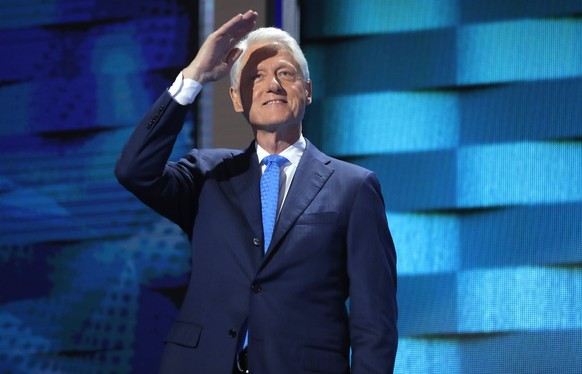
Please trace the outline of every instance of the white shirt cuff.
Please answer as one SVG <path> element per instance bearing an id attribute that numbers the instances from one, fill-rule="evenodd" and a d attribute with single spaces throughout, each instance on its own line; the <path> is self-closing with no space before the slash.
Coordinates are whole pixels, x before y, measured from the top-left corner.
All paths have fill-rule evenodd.
<path id="1" fill-rule="evenodd" d="M 169 93 L 175 101 L 182 105 L 187 105 L 192 104 L 198 94 L 201 90 L 203 86 L 198 82 L 192 79 L 184 78 L 181 71 L 172 85 L 168 90 Z"/>

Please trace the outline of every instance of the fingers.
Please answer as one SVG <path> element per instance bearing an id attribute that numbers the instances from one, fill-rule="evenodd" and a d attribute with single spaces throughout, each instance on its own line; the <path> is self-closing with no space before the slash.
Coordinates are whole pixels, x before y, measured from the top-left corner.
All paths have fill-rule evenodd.
<path id="1" fill-rule="evenodd" d="M 243 14 L 240 14 L 232 18 L 211 34 L 207 38 L 202 45 L 193 61 L 183 71 L 184 77 L 196 80 L 202 84 L 211 81 L 215 81 L 227 74 L 234 62 L 241 54 L 241 50 L 233 47 L 256 26 L 257 12 L 250 10 Z"/>
<path id="2" fill-rule="evenodd" d="M 228 38 L 229 41 L 234 44 L 236 43 L 252 30 L 256 25 L 256 20 L 258 16 L 257 12 L 250 10 L 245 13 L 237 15 L 232 18 L 227 22 L 220 27 L 216 32 L 218 36 Z"/>

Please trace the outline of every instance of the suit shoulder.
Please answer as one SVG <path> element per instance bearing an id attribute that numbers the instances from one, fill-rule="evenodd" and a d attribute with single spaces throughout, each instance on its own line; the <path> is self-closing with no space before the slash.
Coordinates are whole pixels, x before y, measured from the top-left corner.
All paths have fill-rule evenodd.
<path id="1" fill-rule="evenodd" d="M 330 157 L 330 165 L 337 169 L 343 170 L 346 172 L 356 175 L 364 176 L 374 172 L 368 169 L 358 165 L 336 158 Z"/>
<path id="2" fill-rule="evenodd" d="M 221 148 L 214 148 L 210 149 L 192 149 L 177 162 L 191 165 L 195 165 L 202 169 L 209 170 L 214 169 L 218 165 L 226 160 L 235 158 L 244 152 L 240 150 Z"/>
<path id="3" fill-rule="evenodd" d="M 356 178 L 363 178 L 369 175 L 375 174 L 370 170 L 358 165 L 336 158 L 330 156 L 324 153 L 317 148 L 312 143 L 308 142 L 309 151 L 318 159 L 325 164 L 332 168 L 339 173 L 352 176 Z"/>

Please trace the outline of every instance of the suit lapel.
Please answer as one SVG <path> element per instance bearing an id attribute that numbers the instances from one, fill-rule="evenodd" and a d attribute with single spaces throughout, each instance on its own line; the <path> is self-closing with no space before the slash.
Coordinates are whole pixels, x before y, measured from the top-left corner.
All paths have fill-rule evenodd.
<path id="1" fill-rule="evenodd" d="M 299 217 L 313 200 L 333 172 L 333 169 L 329 166 L 330 158 L 325 155 L 309 142 L 307 142 L 307 146 L 305 150 L 295 173 L 292 183 L 275 227 L 271 243 L 261 267 L 262 268 L 277 251 L 278 244 L 295 223 Z"/>
<path id="2" fill-rule="evenodd" d="M 260 170 L 253 142 L 243 153 L 235 156 L 232 159 L 225 162 L 228 176 L 226 181 L 221 184 L 226 194 L 234 205 L 240 207 L 242 212 L 249 224 L 256 238 L 262 239 L 262 225 L 260 195 L 259 178 L 260 180 Z"/>

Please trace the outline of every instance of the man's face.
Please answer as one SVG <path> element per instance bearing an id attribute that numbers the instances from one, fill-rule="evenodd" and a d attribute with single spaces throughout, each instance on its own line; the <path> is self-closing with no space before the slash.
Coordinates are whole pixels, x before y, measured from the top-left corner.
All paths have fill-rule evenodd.
<path id="1" fill-rule="evenodd" d="M 253 45 L 245 56 L 246 61 L 241 61 L 243 67 L 239 81 L 239 91 L 231 87 L 231 96 L 235 110 L 239 112 L 243 112 L 249 123 L 254 127 L 273 131 L 282 126 L 299 126 L 304 116 L 305 106 L 311 103 L 311 81 L 305 81 L 299 66 L 289 51 L 277 43 Z"/>

